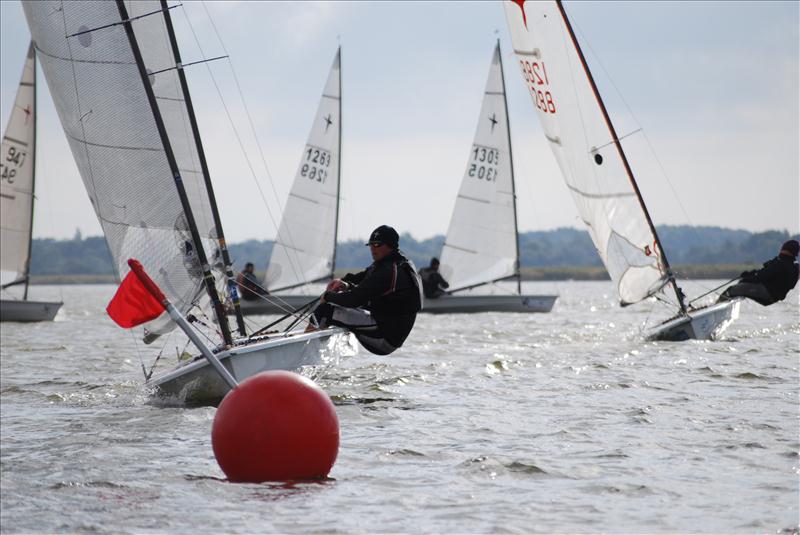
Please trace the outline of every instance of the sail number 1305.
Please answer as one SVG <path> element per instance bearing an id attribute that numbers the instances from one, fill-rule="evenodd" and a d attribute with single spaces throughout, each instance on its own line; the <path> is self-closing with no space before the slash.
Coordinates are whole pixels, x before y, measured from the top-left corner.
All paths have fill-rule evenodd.
<path id="1" fill-rule="evenodd" d="M 556 106 L 549 88 L 549 81 L 544 63 L 539 61 L 530 62 L 524 59 L 520 59 L 520 64 L 522 72 L 529 90 L 537 106 L 542 112 L 556 114 Z"/>

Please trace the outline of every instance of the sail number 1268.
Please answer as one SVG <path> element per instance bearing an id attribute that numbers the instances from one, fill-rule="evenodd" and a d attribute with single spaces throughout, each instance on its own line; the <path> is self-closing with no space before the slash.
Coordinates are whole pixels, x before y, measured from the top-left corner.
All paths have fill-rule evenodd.
<path id="1" fill-rule="evenodd" d="M 542 112 L 556 114 L 556 106 L 549 88 L 549 81 L 544 63 L 538 61 L 530 62 L 525 59 L 520 59 L 520 64 L 522 72 L 529 90 L 537 106 Z"/>

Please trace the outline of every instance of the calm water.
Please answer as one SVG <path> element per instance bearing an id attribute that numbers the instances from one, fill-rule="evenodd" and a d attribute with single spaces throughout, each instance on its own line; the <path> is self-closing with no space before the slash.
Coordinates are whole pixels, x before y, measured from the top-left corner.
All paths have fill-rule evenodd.
<path id="1" fill-rule="evenodd" d="M 363 351 L 327 372 L 319 382 L 337 403 L 342 443 L 330 480 L 322 483 L 244 485 L 227 483 L 213 458 L 209 436 L 215 408 L 164 407 L 152 402 L 143 389 L 139 352 L 148 365 L 154 357 L 151 347 L 140 351 L 129 334 L 113 325 L 102 310 L 115 289 L 111 286 L 34 287 L 34 297 L 60 297 L 66 302 L 55 323 L 2 325 L 1 409 L 2 533 L 82 532 L 145 533 L 159 532 L 420 533 L 677 533 L 798 533 L 799 507 L 798 367 L 800 360 L 800 308 L 796 289 L 786 302 L 765 308 L 745 302 L 741 319 L 717 342 L 644 343 L 638 333 L 641 322 L 664 314 L 648 303 L 620 310 L 613 301 L 610 283 L 529 283 L 530 292 L 561 294 L 552 314 L 534 315 L 496 314 L 421 316 L 405 347 L 393 357 L 375 357 Z M 166 348 L 165 366 L 175 361 L 175 348 Z"/>

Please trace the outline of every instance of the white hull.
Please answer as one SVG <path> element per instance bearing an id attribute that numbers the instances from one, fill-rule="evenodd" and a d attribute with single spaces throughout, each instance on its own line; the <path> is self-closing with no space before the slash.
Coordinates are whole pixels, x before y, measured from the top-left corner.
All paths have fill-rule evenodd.
<path id="1" fill-rule="evenodd" d="M 218 358 L 238 382 L 263 371 L 272 370 L 305 371 L 309 367 L 332 364 L 345 354 L 355 354 L 357 347 L 352 335 L 342 329 L 333 328 L 309 333 L 295 332 L 285 335 L 281 334 L 269 339 L 235 347 L 217 354 Z M 170 371 L 151 379 L 146 386 L 155 388 L 155 394 L 180 403 L 199 404 L 218 404 L 229 390 L 228 386 L 202 355 Z"/>
<path id="2" fill-rule="evenodd" d="M 52 321 L 63 303 L 61 302 L 46 302 L 22 300 L 0 300 L 0 321 L 33 322 L 48 321 Z"/>
<path id="3" fill-rule="evenodd" d="M 687 315 L 668 320 L 652 329 L 645 337 L 649 340 L 680 341 L 691 339 L 712 340 L 718 337 L 733 321 L 739 317 L 740 299 L 731 300 L 692 311 Z"/>
<path id="4" fill-rule="evenodd" d="M 422 312 L 435 313 L 461 313 L 494 312 L 544 313 L 550 312 L 558 296 L 548 295 L 445 295 L 435 299 L 425 299 Z"/>

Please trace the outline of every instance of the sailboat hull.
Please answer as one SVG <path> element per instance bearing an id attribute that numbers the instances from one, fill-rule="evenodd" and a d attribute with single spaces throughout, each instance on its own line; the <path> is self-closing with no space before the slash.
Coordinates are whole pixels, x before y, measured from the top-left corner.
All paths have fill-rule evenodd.
<path id="1" fill-rule="evenodd" d="M 220 361 L 231 373 L 238 383 L 257 373 L 270 370 L 307 371 L 313 367 L 334 364 L 340 357 L 355 354 L 357 346 L 353 335 L 343 329 L 334 328 L 308 333 L 295 332 L 285 336 L 281 333 L 274 338 L 236 347 L 216 354 Z M 201 355 L 184 364 L 147 382 L 146 386 L 153 388 L 155 395 L 176 403 L 198 405 L 217 405 L 229 391 L 229 387 L 213 368 Z"/>
<path id="2" fill-rule="evenodd" d="M 0 300 L 0 321 L 31 322 L 52 321 L 63 303 L 61 302 L 50 302 L 19 300 Z"/>
<path id="3" fill-rule="evenodd" d="M 647 340 L 682 341 L 690 339 L 709 340 L 714 340 L 739 316 L 739 312 L 741 300 L 737 299 L 730 301 L 724 302 L 692 311 L 687 315 L 668 320 L 652 329 L 646 336 Z"/>
<path id="4" fill-rule="evenodd" d="M 550 312 L 557 298 L 553 295 L 445 295 L 435 299 L 425 299 L 422 312 L 433 313 L 462 313 L 495 312 L 542 313 Z"/>

